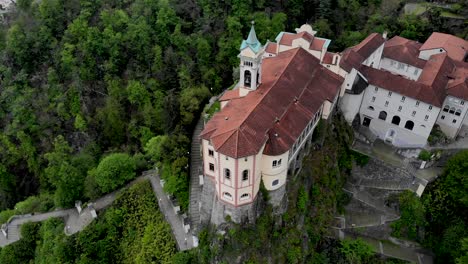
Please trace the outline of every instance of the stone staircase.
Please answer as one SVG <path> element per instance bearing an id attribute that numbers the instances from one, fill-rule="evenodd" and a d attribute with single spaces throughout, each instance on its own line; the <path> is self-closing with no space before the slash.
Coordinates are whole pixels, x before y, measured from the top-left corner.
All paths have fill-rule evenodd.
<path id="1" fill-rule="evenodd" d="M 202 175 L 202 158 L 200 154 L 200 140 L 199 136 L 204 126 L 203 118 L 200 118 L 196 126 L 192 137 L 191 150 L 190 175 L 190 194 L 189 215 L 191 222 L 191 226 L 194 234 L 197 233 L 200 222 L 200 209 L 199 204 L 200 200 L 201 188 L 199 181 L 199 175 Z"/>

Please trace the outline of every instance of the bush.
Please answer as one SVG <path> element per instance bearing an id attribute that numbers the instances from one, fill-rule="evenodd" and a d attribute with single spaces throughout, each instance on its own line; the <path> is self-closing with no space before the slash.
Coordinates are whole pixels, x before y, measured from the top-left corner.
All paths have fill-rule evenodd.
<path id="1" fill-rule="evenodd" d="M 425 161 L 429 161 L 431 159 L 432 155 L 432 153 L 426 150 L 422 150 L 419 154 L 418 158 L 421 160 Z"/>
<path id="2" fill-rule="evenodd" d="M 357 165 L 361 167 L 365 166 L 368 162 L 369 160 L 369 156 L 362 154 L 356 151 L 351 150 L 351 153 L 353 158 Z"/>
<path id="3" fill-rule="evenodd" d="M 99 163 L 98 167 L 90 171 L 90 175 L 94 177 L 97 184 L 103 193 L 107 193 L 111 191 L 115 190 L 120 187 L 126 182 L 136 177 L 136 172 L 135 174 L 136 166 L 135 161 L 132 157 L 125 153 L 115 153 L 106 157 Z"/>

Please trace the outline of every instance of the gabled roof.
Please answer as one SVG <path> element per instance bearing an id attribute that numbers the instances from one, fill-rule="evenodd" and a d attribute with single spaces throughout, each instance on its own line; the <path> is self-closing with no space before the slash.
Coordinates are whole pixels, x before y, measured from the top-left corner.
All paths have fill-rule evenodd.
<path id="1" fill-rule="evenodd" d="M 426 63 L 426 61 L 419 58 L 419 49 L 421 48 L 422 44 L 416 41 L 410 40 L 399 36 L 395 36 L 386 42 L 384 46 L 383 57 L 411 65 L 420 69 L 422 69 Z"/>
<path id="2" fill-rule="evenodd" d="M 348 72 L 350 72 L 352 68 L 358 69 L 363 62 L 376 50 L 382 45 L 385 41 L 381 34 L 376 33 L 372 33 L 357 45 L 347 49 L 343 53 L 340 63 L 341 68 L 342 68 Z"/>
<path id="3" fill-rule="evenodd" d="M 311 50 L 315 50 L 320 51 L 324 48 L 328 48 L 328 46 L 331 41 L 328 39 L 316 37 L 305 31 L 301 31 L 303 32 L 295 33 L 297 34 L 286 32 L 281 32 L 276 38 L 277 43 L 280 45 L 288 46 L 292 46 L 293 41 L 297 39 L 301 38 L 305 40 L 309 43 L 309 47 L 307 47 Z"/>
<path id="4" fill-rule="evenodd" d="M 428 50 L 432 49 L 443 48 L 447 52 L 448 56 L 454 60 L 459 61 L 463 61 L 468 51 L 468 41 L 452 35 L 437 32 L 431 33 L 431 35 L 422 46 L 419 50 Z"/>
<path id="5" fill-rule="evenodd" d="M 332 101 L 339 91 L 343 78 L 335 74 L 321 66 L 318 59 L 301 48 L 296 48 L 279 53 L 276 57 L 264 58 L 262 66 L 262 82 L 258 89 L 239 99 L 230 101 L 220 112 L 216 113 L 206 125 L 201 134 L 202 139 L 210 140 L 216 151 L 228 156 L 236 158 L 258 154 L 263 145 L 267 142 L 264 154 L 275 155 L 286 152 L 291 147 L 298 135 L 298 131 L 302 131 L 325 99 Z M 273 131 L 276 135 L 269 135 Z"/>
<path id="6" fill-rule="evenodd" d="M 262 46 L 260 42 L 258 40 L 255 31 L 254 26 L 252 23 L 251 29 L 249 33 L 248 38 L 241 43 L 240 51 L 248 47 L 252 49 L 255 53 L 258 53 L 260 50 Z"/>
<path id="7" fill-rule="evenodd" d="M 442 107 L 441 106 L 445 98 L 434 91 L 430 86 L 416 82 L 417 81 L 410 80 L 398 75 L 395 75 L 389 72 L 382 70 L 380 70 L 363 65 L 359 71 L 367 78 L 369 84 L 391 91 L 419 100 L 438 107 Z"/>
<path id="8" fill-rule="evenodd" d="M 273 42 L 267 41 L 266 45 L 265 46 L 265 52 L 269 53 L 276 54 L 277 50 L 277 44 Z"/>
<path id="9" fill-rule="evenodd" d="M 455 70 L 450 76 L 446 91 L 449 95 L 463 99 L 468 101 L 468 63 L 454 61 L 455 66 Z"/>
<path id="10" fill-rule="evenodd" d="M 326 52 L 323 58 L 322 63 L 325 64 L 332 64 L 333 62 L 333 58 L 336 54 L 337 53 L 327 52 Z"/>

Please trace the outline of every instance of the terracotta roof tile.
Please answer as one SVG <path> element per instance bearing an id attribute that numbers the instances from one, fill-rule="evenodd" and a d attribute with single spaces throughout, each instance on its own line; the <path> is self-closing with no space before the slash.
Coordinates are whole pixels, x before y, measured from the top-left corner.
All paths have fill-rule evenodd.
<path id="1" fill-rule="evenodd" d="M 271 131 L 277 130 L 279 136 L 274 138 L 290 138 L 281 144 L 275 144 L 274 140 L 270 139 L 263 153 L 278 154 L 286 152 L 292 145 L 291 140 L 296 137 L 297 131 L 302 131 L 307 124 L 303 120 L 304 116 L 309 116 L 316 111 L 316 105 L 311 102 L 318 102 L 324 98 L 334 98 L 338 92 L 343 79 L 339 76 L 322 67 L 317 59 L 302 48 L 297 48 L 279 53 L 277 57 L 265 58 L 262 65 L 262 83 L 257 90 L 251 92 L 246 96 L 238 100 L 234 100 L 229 103 L 208 122 L 200 137 L 211 141 L 215 149 L 221 153 L 235 158 L 253 155 L 258 153 L 263 145 L 271 135 Z M 279 124 L 274 121 L 280 119 Z"/>
<path id="2" fill-rule="evenodd" d="M 333 62 L 333 58 L 336 54 L 337 53 L 327 52 L 326 52 L 323 58 L 322 63 L 327 64 L 332 64 Z"/>
<path id="3" fill-rule="evenodd" d="M 404 77 L 396 75 L 386 71 L 376 69 L 363 65 L 359 71 L 365 76 L 368 81 L 368 83 L 381 88 L 401 94 L 409 97 L 414 98 L 432 105 L 439 107 L 441 106 L 444 100 L 445 96 L 440 94 L 428 85 L 404 78 Z"/>
<path id="4" fill-rule="evenodd" d="M 468 63 L 455 61 L 454 63 L 456 68 L 454 72 L 450 75 L 450 79 L 447 86 L 447 94 L 463 99 L 468 101 Z"/>
<path id="5" fill-rule="evenodd" d="M 324 39 L 316 38 L 315 37 L 310 45 L 309 49 L 314 50 L 321 51 L 326 42 L 326 40 Z"/>
<path id="6" fill-rule="evenodd" d="M 449 57 L 457 61 L 463 61 L 468 51 L 468 41 L 449 34 L 439 33 L 440 32 L 435 32 L 431 34 L 431 35 L 421 47 L 420 50 L 427 50 L 431 49 L 442 48 L 446 50 Z"/>
<path id="7" fill-rule="evenodd" d="M 241 97 L 239 93 L 240 90 L 238 89 L 234 89 L 236 90 L 230 90 L 226 91 L 223 95 L 219 100 L 220 101 L 226 101 L 238 98 L 242 98 Z"/>
<path id="8" fill-rule="evenodd" d="M 353 68 L 358 69 L 363 62 L 376 50 L 382 45 L 385 41 L 381 34 L 376 33 L 372 33 L 357 45 L 353 47 L 346 49 L 343 53 L 342 58 L 340 62 L 340 66 L 344 69 L 349 72 Z"/>
<path id="9" fill-rule="evenodd" d="M 384 47 L 383 56 L 390 59 L 408 64 L 421 69 L 425 66 L 426 61 L 418 58 L 419 54 L 419 50 L 422 44 L 416 41 L 410 40 L 397 36 L 396 36 L 386 42 Z"/>
<path id="10" fill-rule="evenodd" d="M 276 54 L 277 50 L 277 44 L 273 42 L 269 42 L 266 44 L 265 51 L 266 52 Z"/>

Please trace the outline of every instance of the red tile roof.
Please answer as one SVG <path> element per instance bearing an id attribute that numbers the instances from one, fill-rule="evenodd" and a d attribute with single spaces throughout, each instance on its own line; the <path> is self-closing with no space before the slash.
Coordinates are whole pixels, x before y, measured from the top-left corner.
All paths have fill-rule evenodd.
<path id="1" fill-rule="evenodd" d="M 262 83 L 257 90 L 251 92 L 246 96 L 238 100 L 234 100 L 229 103 L 208 122 L 201 134 L 202 139 L 210 140 L 216 151 L 234 158 L 243 157 L 258 154 L 262 146 L 268 140 L 264 153 L 271 155 L 276 155 L 286 152 L 292 145 L 299 134 L 306 126 L 324 100 L 334 100 L 344 79 L 319 65 L 319 60 L 300 47 L 277 54 L 278 56 L 264 59 L 262 66 Z"/>
<path id="2" fill-rule="evenodd" d="M 279 41 L 279 44 L 282 45 L 288 46 L 292 46 L 292 42 L 296 39 L 302 38 L 306 40 L 306 41 L 310 43 L 309 49 L 314 50 L 321 51 L 326 42 L 326 40 L 325 39 L 317 38 L 311 35 L 310 33 L 304 31 L 299 33 L 295 34 L 287 32 L 284 32 Z"/>
<path id="3" fill-rule="evenodd" d="M 391 91 L 413 98 L 414 98 L 432 105 L 439 107 L 441 106 L 445 98 L 445 97 L 442 93 L 442 97 L 439 92 L 435 92 L 429 85 L 424 84 L 411 80 L 405 78 L 401 76 L 395 75 L 389 72 L 382 70 L 375 69 L 367 66 L 363 65 L 359 71 L 365 76 L 369 84 Z"/>
<path id="4" fill-rule="evenodd" d="M 390 59 L 408 64 L 421 69 L 425 66 L 426 61 L 418 58 L 419 54 L 419 49 L 421 48 L 422 44 L 416 41 L 406 39 L 406 38 L 396 36 L 386 42 L 384 47 L 383 56 Z"/>
<path id="5" fill-rule="evenodd" d="M 452 60 L 445 53 L 441 53 L 430 57 L 417 81 L 420 83 L 430 86 L 434 92 L 438 95 L 439 98 L 445 98 L 446 93 L 445 89 L 449 80 L 449 77 L 455 69 L 455 66 Z"/>
<path id="6" fill-rule="evenodd" d="M 342 60 L 341 58 L 340 64 L 341 68 L 349 72 L 354 68 L 358 69 L 363 62 L 376 50 L 382 45 L 385 41 L 381 34 L 376 33 L 372 33 L 357 45 L 353 47 L 346 49 L 343 53 Z"/>
<path id="7" fill-rule="evenodd" d="M 265 47 L 265 52 L 276 54 L 277 50 L 277 44 L 273 42 L 268 42 Z"/>
<path id="8" fill-rule="evenodd" d="M 333 58 L 336 54 L 337 53 L 327 52 L 326 52 L 323 58 L 322 63 L 325 64 L 333 64 Z"/>
<path id="9" fill-rule="evenodd" d="M 468 101 L 468 63 L 460 62 L 454 62 L 456 68 L 454 72 L 450 75 L 450 79 L 446 89 L 448 94 Z"/>
<path id="10" fill-rule="evenodd" d="M 238 89 L 234 89 L 236 90 L 229 90 L 225 92 L 219 100 L 220 101 L 227 101 L 232 99 L 241 98 L 240 94 L 239 93 L 240 90 Z"/>
<path id="11" fill-rule="evenodd" d="M 431 34 L 431 35 L 422 46 L 419 50 L 428 50 L 433 49 L 442 48 L 447 51 L 448 56 L 454 60 L 459 61 L 463 61 L 468 51 L 468 41 L 449 34 L 439 33 L 440 32 L 435 32 Z"/>

